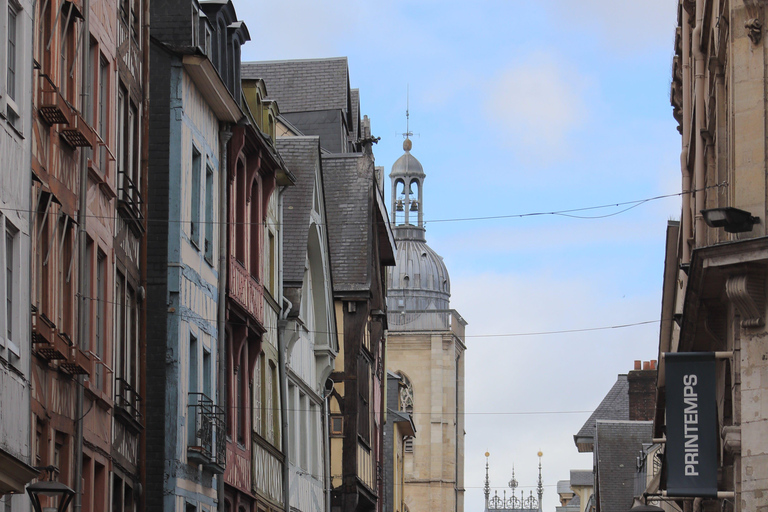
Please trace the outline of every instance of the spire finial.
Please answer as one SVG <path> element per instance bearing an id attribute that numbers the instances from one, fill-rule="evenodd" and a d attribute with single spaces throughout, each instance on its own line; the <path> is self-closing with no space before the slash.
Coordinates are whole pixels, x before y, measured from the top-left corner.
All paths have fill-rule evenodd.
<path id="1" fill-rule="evenodd" d="M 539 459 L 538 472 L 538 483 L 537 487 L 538 503 L 538 510 L 541 512 L 542 510 L 543 486 L 541 470 L 542 470 L 541 461 L 543 455 L 543 451 L 539 451 L 537 455 L 538 455 Z"/>
<path id="2" fill-rule="evenodd" d="M 484 488 L 485 500 L 485 508 L 487 511 L 489 502 L 490 494 L 489 469 L 489 460 L 490 453 L 485 451 L 486 463 L 486 472 Z"/>
<path id="3" fill-rule="evenodd" d="M 408 152 L 412 147 L 412 142 L 409 137 L 413 135 L 409 128 L 409 85 L 407 85 L 407 95 L 406 118 L 406 132 L 402 134 L 405 138 L 403 145 L 404 151 Z"/>

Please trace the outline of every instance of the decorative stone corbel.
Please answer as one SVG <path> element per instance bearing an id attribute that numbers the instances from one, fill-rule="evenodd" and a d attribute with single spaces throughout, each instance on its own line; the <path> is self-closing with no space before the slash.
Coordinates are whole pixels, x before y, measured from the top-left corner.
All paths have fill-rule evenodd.
<path id="1" fill-rule="evenodd" d="M 725 289 L 727 297 L 731 300 L 741 316 L 741 327 L 758 327 L 764 325 L 764 314 L 765 308 L 763 296 L 764 282 L 764 277 L 753 273 L 748 274 L 734 275 L 728 278 L 725 284 Z"/>
<path id="2" fill-rule="evenodd" d="M 732 426 L 724 426 L 721 432 L 721 436 L 723 440 L 723 449 L 732 455 L 737 455 L 741 453 L 741 434 L 740 427 L 731 425 Z"/>
<path id="3" fill-rule="evenodd" d="M 762 33 L 762 25 L 761 21 L 757 18 L 751 18 L 746 21 L 744 25 L 747 30 L 747 34 L 750 39 L 754 45 L 760 44 Z"/>

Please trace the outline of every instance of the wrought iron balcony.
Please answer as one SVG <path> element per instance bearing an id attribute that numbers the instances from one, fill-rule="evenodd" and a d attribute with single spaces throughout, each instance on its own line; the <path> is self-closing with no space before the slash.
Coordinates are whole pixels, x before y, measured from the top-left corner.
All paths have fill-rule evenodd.
<path id="1" fill-rule="evenodd" d="M 40 313 L 33 304 L 31 317 L 32 321 L 32 347 L 34 352 L 46 360 L 61 360 L 66 359 L 69 347 L 56 333 L 56 326 L 44 313 Z"/>
<path id="2" fill-rule="evenodd" d="M 43 120 L 50 125 L 60 124 L 69 125 L 72 123 L 72 109 L 70 104 L 66 101 L 48 75 L 41 73 L 39 76 L 41 81 L 39 103 L 38 111 Z"/>
<path id="3" fill-rule="evenodd" d="M 71 375 L 90 375 L 92 372 L 92 362 L 89 356 L 72 341 L 66 333 L 58 333 L 58 337 L 62 339 L 66 343 L 67 347 L 66 359 L 59 362 L 59 369 Z"/>
<path id="4" fill-rule="evenodd" d="M 130 212 L 134 219 L 138 220 L 142 219 L 141 207 L 143 200 L 139 188 L 125 169 L 118 169 L 118 199 L 122 206 L 126 207 Z"/>
<path id="5" fill-rule="evenodd" d="M 209 397 L 202 393 L 189 393 L 189 413 L 188 418 L 189 424 L 187 453 L 189 462 L 202 465 L 216 474 L 222 474 L 226 466 L 226 435 L 223 409 L 215 405 Z"/>
<path id="6" fill-rule="evenodd" d="M 128 417 L 140 424 L 143 417 L 140 411 L 141 407 L 142 397 L 138 394 L 137 390 L 122 377 L 115 377 L 115 405 L 118 409 L 123 411 Z"/>

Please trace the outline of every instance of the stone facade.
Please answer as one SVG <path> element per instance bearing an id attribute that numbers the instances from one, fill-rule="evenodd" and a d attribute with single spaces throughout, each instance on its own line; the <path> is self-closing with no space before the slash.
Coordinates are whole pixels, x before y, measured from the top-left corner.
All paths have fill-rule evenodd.
<path id="1" fill-rule="evenodd" d="M 766 232 L 768 148 L 766 144 L 766 65 L 768 57 L 768 42 L 763 35 L 768 9 L 764 2 L 681 0 L 678 7 L 678 23 L 673 64 L 672 104 L 682 138 L 681 167 L 684 196 L 681 221 L 668 227 L 659 352 L 720 352 L 716 362 L 718 435 L 718 499 L 704 499 L 701 504 L 703 510 L 746 511 L 764 508 L 768 482 L 768 419 L 763 408 L 766 380 L 760 378 L 768 369 L 764 346 L 768 337 L 765 320 L 766 274 L 768 267 Z M 658 406 L 653 437 L 660 437 L 664 430 L 665 364 L 661 358 L 658 383 Z M 743 220 L 725 219 L 719 223 L 711 215 L 743 214 Z"/>

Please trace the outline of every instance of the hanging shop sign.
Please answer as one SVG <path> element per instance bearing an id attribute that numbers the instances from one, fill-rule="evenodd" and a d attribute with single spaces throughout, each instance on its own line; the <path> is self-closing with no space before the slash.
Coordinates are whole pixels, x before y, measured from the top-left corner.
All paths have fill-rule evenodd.
<path id="1" fill-rule="evenodd" d="M 672 496 L 701 497 L 717 497 L 717 417 L 715 387 L 716 380 L 715 369 L 715 355 L 712 351 L 705 353 L 665 353 L 666 395 L 666 442 L 665 455 L 667 463 L 667 495 Z"/>

